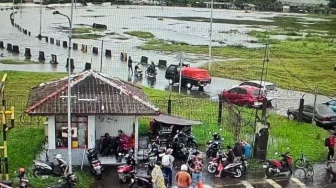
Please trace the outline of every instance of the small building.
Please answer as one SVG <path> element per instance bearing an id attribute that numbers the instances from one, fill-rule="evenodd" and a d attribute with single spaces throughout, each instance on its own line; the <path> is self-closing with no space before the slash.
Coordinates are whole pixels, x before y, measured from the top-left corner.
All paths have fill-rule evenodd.
<path id="1" fill-rule="evenodd" d="M 92 70 L 88 70 L 83 72 L 71 75 L 71 116 L 72 138 L 72 165 L 81 165 L 83 153 L 86 148 L 93 148 L 98 149 L 101 137 L 108 132 L 111 136 L 117 135 L 117 131 L 121 128 L 128 136 L 135 132 L 135 155 L 137 158 L 138 140 L 138 128 L 139 124 L 138 119 L 141 116 L 152 116 L 159 115 L 159 109 L 150 103 L 149 99 L 140 87 L 113 77 Z M 32 89 L 29 94 L 27 113 L 32 116 L 48 116 L 45 128 L 46 130 L 46 139 L 48 142 L 49 155 L 54 154 L 62 154 L 64 159 L 67 160 L 68 142 L 67 134 L 68 126 L 68 107 L 67 103 L 68 95 L 68 76 L 58 80 L 40 84 Z M 86 157 L 84 157 L 84 163 L 88 163 Z"/>
<path id="2" fill-rule="evenodd" d="M 290 6 L 286 5 L 284 5 L 283 8 L 283 12 L 290 12 Z"/>

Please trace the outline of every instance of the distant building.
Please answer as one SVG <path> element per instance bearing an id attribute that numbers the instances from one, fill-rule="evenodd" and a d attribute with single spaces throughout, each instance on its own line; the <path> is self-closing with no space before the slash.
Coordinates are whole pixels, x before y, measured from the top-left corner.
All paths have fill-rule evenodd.
<path id="1" fill-rule="evenodd" d="M 282 2 L 280 3 L 292 6 L 299 6 L 316 5 L 328 5 L 329 1 L 327 0 L 278 0 L 278 2 Z"/>
<path id="2" fill-rule="evenodd" d="M 286 5 L 284 6 L 283 7 L 283 12 L 290 12 L 290 6 Z"/>

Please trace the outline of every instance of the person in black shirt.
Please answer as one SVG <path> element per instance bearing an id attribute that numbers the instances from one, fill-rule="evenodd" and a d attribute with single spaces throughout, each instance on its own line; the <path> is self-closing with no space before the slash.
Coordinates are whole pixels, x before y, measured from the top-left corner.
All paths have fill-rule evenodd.
<path id="1" fill-rule="evenodd" d="M 129 56 L 128 63 L 128 71 L 132 73 L 133 75 L 133 70 L 132 66 L 133 60 L 132 62 L 131 56 Z"/>
<path id="2" fill-rule="evenodd" d="M 244 155 L 245 151 L 245 150 L 242 144 L 240 143 L 242 142 L 238 142 L 236 143 L 235 144 L 235 145 L 233 149 L 233 153 L 235 157 L 242 157 Z"/>

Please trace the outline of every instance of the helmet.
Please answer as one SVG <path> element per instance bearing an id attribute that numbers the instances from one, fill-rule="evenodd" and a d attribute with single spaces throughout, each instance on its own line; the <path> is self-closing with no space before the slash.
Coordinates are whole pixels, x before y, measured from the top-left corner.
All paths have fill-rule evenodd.
<path id="1" fill-rule="evenodd" d="M 131 58 L 131 56 L 128 57 Z"/>
<path id="2" fill-rule="evenodd" d="M 19 168 L 19 173 L 25 173 L 25 169 L 23 168 Z"/>
<path id="3" fill-rule="evenodd" d="M 57 159 L 61 159 L 62 157 L 62 155 L 60 154 L 58 154 L 54 157 Z"/>

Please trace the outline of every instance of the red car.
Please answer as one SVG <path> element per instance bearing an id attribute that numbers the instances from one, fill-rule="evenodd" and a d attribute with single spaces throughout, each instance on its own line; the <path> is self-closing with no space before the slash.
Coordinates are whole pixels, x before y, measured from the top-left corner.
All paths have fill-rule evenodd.
<path id="1" fill-rule="evenodd" d="M 234 87 L 228 90 L 224 90 L 221 94 L 223 97 L 223 99 L 230 103 L 241 106 L 254 107 L 260 107 L 262 106 L 262 102 L 266 96 L 265 94 L 260 88 L 252 86 L 245 85 L 241 85 L 241 86 Z"/>

